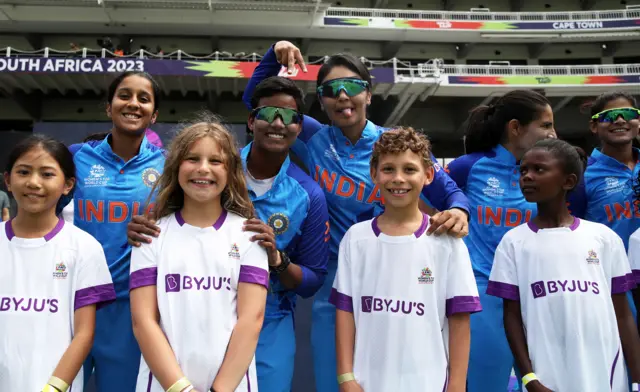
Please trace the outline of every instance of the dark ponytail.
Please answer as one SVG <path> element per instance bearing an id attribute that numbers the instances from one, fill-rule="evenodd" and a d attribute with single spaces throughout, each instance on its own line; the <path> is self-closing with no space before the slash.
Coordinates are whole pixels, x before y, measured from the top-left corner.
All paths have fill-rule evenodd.
<path id="1" fill-rule="evenodd" d="M 513 90 L 498 99 L 496 103 L 489 106 L 481 105 L 471 111 L 467 120 L 467 126 L 465 131 L 464 144 L 466 154 L 491 150 L 504 140 L 504 132 L 507 125 L 513 119 L 518 120 L 521 125 L 527 125 L 538 118 L 545 106 L 550 105 L 548 99 L 541 94 L 531 90 Z"/>

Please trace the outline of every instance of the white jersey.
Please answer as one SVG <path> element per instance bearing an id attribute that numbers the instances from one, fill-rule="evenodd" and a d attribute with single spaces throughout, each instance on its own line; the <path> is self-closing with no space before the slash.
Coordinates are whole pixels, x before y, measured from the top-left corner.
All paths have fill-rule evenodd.
<path id="1" fill-rule="evenodd" d="M 213 227 L 205 228 L 194 227 L 185 222 L 179 212 L 161 219 L 158 223 L 162 233 L 153 242 L 133 249 L 131 263 L 130 289 L 156 284 L 160 324 L 183 372 L 197 390 L 206 392 L 210 389 L 224 358 L 237 318 L 236 304 L 238 283 L 243 282 L 259 284 L 268 287 L 268 265 L 266 252 L 259 244 L 248 241 L 254 233 L 242 232 L 244 217 L 224 211 L 220 218 Z M 136 391 L 141 392 L 164 392 L 163 388 L 153 376 L 147 364 L 142 357 Z M 240 392 L 257 392 L 255 361 L 253 359 L 247 373 L 236 390 Z"/>
<path id="2" fill-rule="evenodd" d="M 628 257 L 634 280 L 636 284 L 640 285 L 640 229 L 637 229 L 631 236 L 629 240 L 629 244 Z"/>
<path id="3" fill-rule="evenodd" d="M 74 204 L 75 204 L 74 200 L 71 200 L 63 209 L 61 213 L 61 217 L 67 222 L 71 224 L 74 224 Z"/>
<path id="4" fill-rule="evenodd" d="M 604 391 L 627 392 L 628 386 L 616 317 L 610 295 L 624 293 L 634 286 L 623 243 L 616 233 L 604 225 L 575 218 L 575 223 L 567 228 L 538 229 L 532 222 L 515 227 L 505 235 L 497 248 L 488 286 L 487 293 L 501 298 L 520 301 L 523 322 L 533 369 L 543 385 L 554 391 L 600 392 Z"/>
<path id="5" fill-rule="evenodd" d="M 457 313 L 470 313 L 482 310 L 467 248 L 462 240 L 446 236 L 427 236 L 428 217 L 425 215 L 421 227 L 411 236 L 389 236 L 380 232 L 376 219 L 357 223 L 348 230 L 340 244 L 337 273 L 329 301 L 342 311 L 353 312 L 356 328 L 353 371 L 357 381 L 366 392 L 406 391 L 411 392 L 442 392 L 448 381 L 448 316 Z"/>
<path id="6" fill-rule="evenodd" d="M 0 333 L 0 391 L 40 391 L 49 379 L 62 356 L 70 344 L 74 335 L 74 311 L 82 307 L 115 300 L 115 293 L 108 267 L 101 245 L 90 235 L 61 219 L 56 227 L 43 238 L 28 239 L 16 237 L 13 232 L 10 221 L 0 224 Z M 69 391 L 78 392 L 83 391 L 83 373 L 81 368 Z"/>

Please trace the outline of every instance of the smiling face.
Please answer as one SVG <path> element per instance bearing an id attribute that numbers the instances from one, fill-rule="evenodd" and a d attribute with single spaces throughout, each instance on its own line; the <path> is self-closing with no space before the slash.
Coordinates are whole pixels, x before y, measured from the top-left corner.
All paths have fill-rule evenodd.
<path id="1" fill-rule="evenodd" d="M 32 214 L 41 214 L 54 211 L 61 196 L 66 195 L 72 190 L 75 182 L 74 178 L 66 179 L 57 161 L 47 152 L 39 146 L 26 152 L 17 159 L 10 173 L 5 173 L 6 186 L 13 195 L 17 203 L 19 210 Z"/>
<path id="2" fill-rule="evenodd" d="M 620 115 L 614 122 L 600 122 L 593 120 L 590 123 L 590 131 L 597 136 L 601 142 L 605 145 L 615 146 L 630 145 L 638 135 L 640 124 L 640 120 L 637 119 L 629 121 L 625 121 Z M 632 103 L 623 97 L 619 97 L 608 102 L 601 111 L 610 109 L 632 107 Z"/>
<path id="3" fill-rule="evenodd" d="M 254 143 L 257 147 L 272 153 L 281 153 L 288 152 L 290 148 L 296 140 L 301 130 L 302 126 L 300 122 L 294 122 L 288 125 L 285 125 L 282 118 L 279 114 L 271 123 L 264 119 L 259 119 L 254 116 L 249 117 L 248 125 L 254 134 Z M 274 107 L 291 109 L 299 111 L 295 98 L 287 94 L 277 94 L 269 97 L 264 97 L 259 100 L 258 107 Z"/>
<path id="4" fill-rule="evenodd" d="M 338 97 L 321 97 L 322 106 L 332 123 L 339 128 L 343 129 L 366 123 L 366 112 L 367 106 L 371 104 L 371 93 L 369 89 L 366 89 L 353 97 L 349 97 L 344 90 L 340 91 Z M 323 84 L 333 80 L 347 78 L 362 79 L 358 74 L 343 66 L 334 66 L 322 82 Z"/>
<path id="5" fill-rule="evenodd" d="M 156 122 L 158 112 L 155 110 L 154 93 L 152 84 L 148 79 L 135 75 L 127 77 L 120 82 L 111 101 L 107 106 L 107 115 L 112 119 L 115 130 L 126 133 L 139 135 L 145 131 L 147 127 Z"/>
<path id="6" fill-rule="evenodd" d="M 220 199 L 222 193 L 227 185 L 228 174 L 226 164 L 226 159 L 219 146 L 213 138 L 209 137 L 203 137 L 193 143 L 189 151 L 180 165 L 178 175 L 178 182 L 184 193 L 184 203 L 204 204 Z"/>
<path id="7" fill-rule="evenodd" d="M 546 149 L 534 148 L 526 153 L 523 157 L 520 164 L 520 187 L 526 201 L 536 203 L 550 201 L 563 196 L 577 185 L 577 176 L 574 174 L 566 174 L 563 169 L 562 162 Z"/>
<path id="8" fill-rule="evenodd" d="M 426 168 L 420 155 L 415 153 L 409 149 L 399 153 L 381 154 L 376 168 L 371 170 L 371 176 L 375 184 L 379 187 L 381 195 L 385 202 L 385 206 L 391 206 L 395 208 L 405 208 L 414 204 L 417 206 L 422 189 L 432 181 L 434 175 L 432 167 Z"/>

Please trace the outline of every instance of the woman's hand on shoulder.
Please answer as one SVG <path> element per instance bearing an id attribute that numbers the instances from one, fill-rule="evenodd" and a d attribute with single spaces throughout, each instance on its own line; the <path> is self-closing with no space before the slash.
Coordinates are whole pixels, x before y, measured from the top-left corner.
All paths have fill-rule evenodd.
<path id="1" fill-rule="evenodd" d="M 468 233 L 468 216 L 465 211 L 457 208 L 452 209 L 439 212 L 430 217 L 430 223 L 427 234 L 431 235 L 432 234 L 439 235 L 446 234 L 458 238 L 464 238 Z"/>
<path id="2" fill-rule="evenodd" d="M 277 59 L 280 64 L 287 66 L 287 70 L 289 74 L 293 74 L 295 71 L 295 64 L 299 65 L 303 72 L 307 72 L 306 64 L 302 55 L 298 47 L 292 43 L 288 41 L 278 41 L 274 46 L 274 50 Z"/>
<path id="3" fill-rule="evenodd" d="M 132 217 L 132 219 L 127 226 L 127 232 L 128 242 L 130 246 L 139 247 L 143 243 L 151 243 L 152 241 L 151 237 L 158 237 L 161 229 L 155 225 L 156 222 L 142 215 L 137 215 Z"/>

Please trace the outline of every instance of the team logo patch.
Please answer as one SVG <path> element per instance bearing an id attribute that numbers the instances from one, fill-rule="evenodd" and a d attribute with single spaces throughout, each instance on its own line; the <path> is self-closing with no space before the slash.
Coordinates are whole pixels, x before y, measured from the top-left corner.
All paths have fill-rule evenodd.
<path id="1" fill-rule="evenodd" d="M 503 196 L 503 195 L 505 191 L 501 186 L 500 180 L 494 177 L 490 177 L 487 181 L 487 186 L 483 189 L 483 193 L 488 196 L 499 197 Z"/>
<path id="2" fill-rule="evenodd" d="M 287 216 L 282 213 L 275 213 L 269 217 L 267 224 L 273 229 L 275 234 L 278 235 L 282 234 L 287 231 L 289 224 L 289 220 Z"/>
<path id="3" fill-rule="evenodd" d="M 418 279 L 419 284 L 432 284 L 434 281 L 433 272 L 427 267 L 422 269 L 420 275 Z"/>
<path id="4" fill-rule="evenodd" d="M 588 252 L 588 256 L 586 259 L 587 263 L 590 264 L 599 264 L 599 259 L 597 256 L 596 252 L 592 250 L 589 250 Z"/>
<path id="5" fill-rule="evenodd" d="M 60 262 L 55 265 L 55 269 L 53 273 L 53 277 L 56 279 L 64 279 L 66 278 L 68 274 L 66 264 L 65 266 L 64 262 Z"/>
<path id="6" fill-rule="evenodd" d="M 143 171 L 142 175 L 142 179 L 145 185 L 149 187 L 153 187 L 155 183 L 156 183 L 160 176 L 160 174 L 156 169 L 152 168 L 148 168 Z"/>
<path id="7" fill-rule="evenodd" d="M 109 178 L 107 175 L 106 170 L 102 165 L 97 164 L 91 166 L 88 176 L 84 178 L 85 187 L 102 187 L 107 185 Z"/>
<path id="8" fill-rule="evenodd" d="M 231 249 L 228 254 L 230 258 L 232 258 L 238 260 L 240 259 L 239 247 L 238 246 L 235 242 L 231 247 Z"/>

